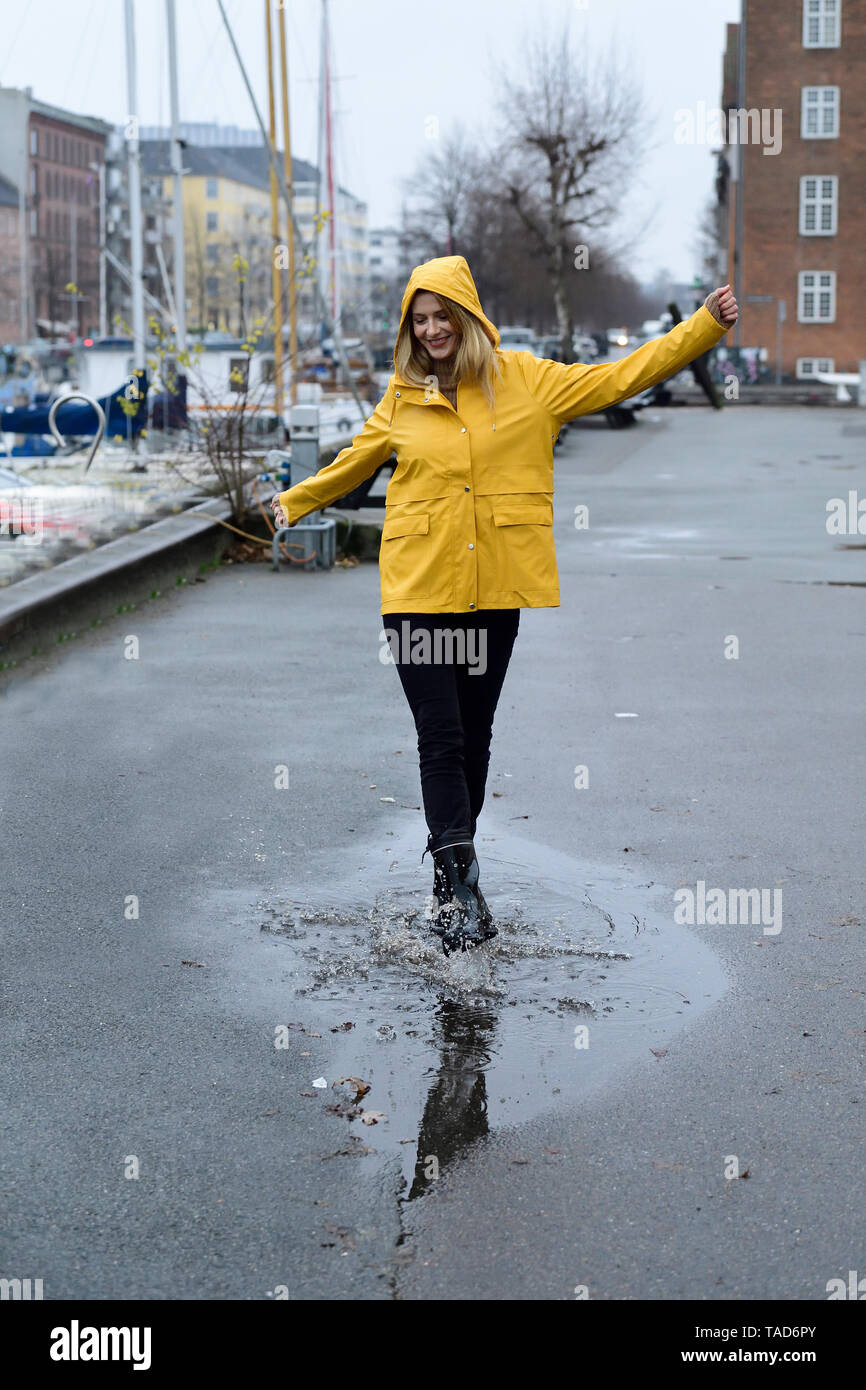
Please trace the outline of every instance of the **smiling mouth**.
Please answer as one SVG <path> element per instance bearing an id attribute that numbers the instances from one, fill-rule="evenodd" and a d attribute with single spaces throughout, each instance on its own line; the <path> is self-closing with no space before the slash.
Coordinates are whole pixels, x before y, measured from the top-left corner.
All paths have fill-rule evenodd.
<path id="1" fill-rule="evenodd" d="M 428 345 L 431 346 L 436 347 L 445 345 L 450 340 L 448 336 L 446 336 L 436 339 L 428 339 Z"/>

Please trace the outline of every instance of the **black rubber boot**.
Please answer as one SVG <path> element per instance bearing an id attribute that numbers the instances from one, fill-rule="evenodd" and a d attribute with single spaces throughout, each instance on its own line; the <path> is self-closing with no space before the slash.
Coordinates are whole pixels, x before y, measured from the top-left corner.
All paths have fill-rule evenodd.
<path id="1" fill-rule="evenodd" d="M 479 945 L 497 935 L 490 911 L 478 887 L 479 869 L 472 842 L 468 841 L 434 851 L 434 894 L 440 910 L 432 931 L 442 936 L 445 955 L 458 948 L 464 950 L 469 946 Z"/>

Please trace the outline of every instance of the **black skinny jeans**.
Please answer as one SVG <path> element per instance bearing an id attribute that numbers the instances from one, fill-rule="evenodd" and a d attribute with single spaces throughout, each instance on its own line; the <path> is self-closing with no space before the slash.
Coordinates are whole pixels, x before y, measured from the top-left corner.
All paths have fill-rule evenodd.
<path id="1" fill-rule="evenodd" d="M 423 801 L 431 851 L 473 838 L 484 800 L 494 715 L 518 629 L 519 608 L 448 614 L 403 613 L 382 615 L 382 622 L 397 670 L 416 725 Z"/>

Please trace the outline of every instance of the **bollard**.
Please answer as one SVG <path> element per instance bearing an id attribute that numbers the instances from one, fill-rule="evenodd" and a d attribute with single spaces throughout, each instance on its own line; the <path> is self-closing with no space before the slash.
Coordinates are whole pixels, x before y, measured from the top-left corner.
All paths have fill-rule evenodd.
<path id="1" fill-rule="evenodd" d="M 291 448 L 289 459 L 290 482 L 292 486 L 317 473 L 319 461 L 319 410 L 316 404 L 303 403 L 292 407 L 290 414 Z M 290 528 L 280 528 L 275 534 L 273 544 L 273 566 L 276 571 L 279 567 L 279 543 L 290 534 L 298 539 L 310 555 L 310 560 L 303 565 L 303 569 L 332 568 L 336 558 L 336 521 L 323 517 L 320 512 L 314 512 Z M 277 451 L 270 451 L 265 458 L 268 471 L 275 471 L 283 466 L 286 456 Z"/>
<path id="2" fill-rule="evenodd" d="M 860 361 L 859 367 L 858 406 L 866 408 L 866 361 Z"/>

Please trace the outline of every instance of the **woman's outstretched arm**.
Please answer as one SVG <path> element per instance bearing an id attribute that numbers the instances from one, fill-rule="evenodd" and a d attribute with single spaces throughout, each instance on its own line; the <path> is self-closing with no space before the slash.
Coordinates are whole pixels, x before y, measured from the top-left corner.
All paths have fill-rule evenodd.
<path id="1" fill-rule="evenodd" d="M 737 320 L 737 305 L 729 285 L 712 292 L 700 309 L 661 338 L 652 340 L 619 361 L 594 365 L 557 363 L 521 352 L 521 365 L 531 394 L 547 407 L 553 417 L 562 422 L 608 408 L 670 377 L 717 343 Z"/>
<path id="2" fill-rule="evenodd" d="M 271 499 L 271 506 L 277 525 L 292 525 L 310 513 L 325 507 L 347 494 L 371 476 L 389 457 L 392 451 L 390 440 L 390 427 L 394 403 L 394 388 L 390 381 L 387 391 L 350 445 L 341 451 L 332 462 L 313 475 Z"/>

